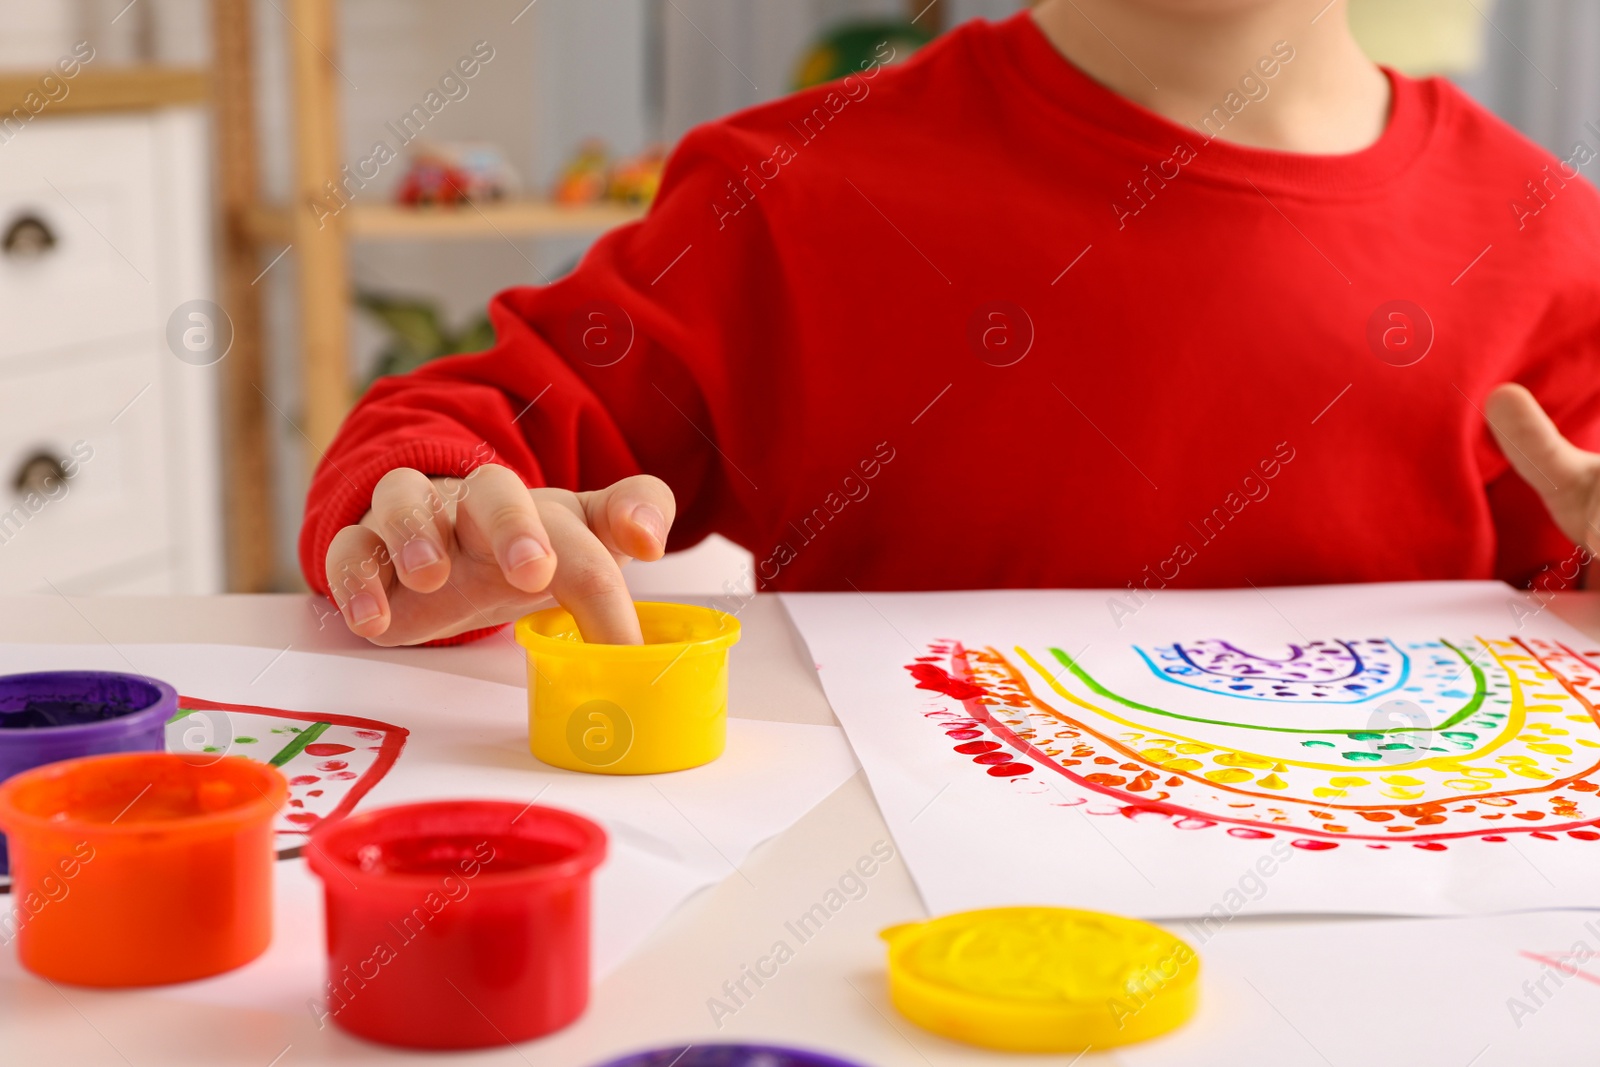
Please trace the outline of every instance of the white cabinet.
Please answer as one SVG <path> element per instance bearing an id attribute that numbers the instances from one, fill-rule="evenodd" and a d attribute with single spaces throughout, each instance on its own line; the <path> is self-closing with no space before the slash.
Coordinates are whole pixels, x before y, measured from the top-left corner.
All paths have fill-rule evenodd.
<path id="1" fill-rule="evenodd" d="M 119 591 L 209 593 L 221 590 L 220 502 L 216 397 L 221 365 L 200 366 L 178 359 L 168 347 L 167 321 L 180 304 L 211 298 L 209 181 L 204 114 L 191 108 L 150 113 L 36 119 L 0 150 L 0 574 L 0 592 L 110 593 Z"/>

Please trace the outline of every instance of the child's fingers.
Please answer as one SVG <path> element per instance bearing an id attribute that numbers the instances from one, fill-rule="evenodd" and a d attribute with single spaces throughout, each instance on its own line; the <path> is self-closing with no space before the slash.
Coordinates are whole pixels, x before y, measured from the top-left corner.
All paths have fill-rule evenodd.
<path id="1" fill-rule="evenodd" d="M 667 536 L 675 519 L 675 498 L 669 486 L 661 479 L 647 475 L 637 475 L 619 481 L 603 490 L 579 495 L 590 527 L 606 547 L 618 554 L 644 560 L 656 560 L 664 554 Z"/>
<path id="2" fill-rule="evenodd" d="M 384 540 L 374 530 L 359 525 L 344 527 L 331 542 L 325 563 L 325 571 L 330 590 L 352 632 L 367 638 L 377 637 L 387 630 L 391 621 L 386 587 L 393 572 Z"/>
<path id="3" fill-rule="evenodd" d="M 556 554 L 537 507 L 520 477 L 508 468 L 496 465 L 486 465 L 475 470 L 465 481 L 456 514 L 458 533 L 467 524 L 490 547 L 507 581 L 522 592 L 540 592 L 548 585 L 556 569 Z"/>
<path id="4" fill-rule="evenodd" d="M 1547 498 L 1557 497 L 1578 486 L 1592 470 L 1592 457 L 1566 440 L 1532 394 L 1521 385 L 1506 383 L 1491 392 L 1485 403 L 1486 416 L 1504 454 L 1513 467 L 1532 486 Z"/>
<path id="5" fill-rule="evenodd" d="M 428 477 L 415 469 L 399 468 L 386 473 L 374 488 L 371 507 L 365 524 L 378 532 L 387 548 L 400 583 L 418 592 L 431 592 L 440 588 L 448 578 L 450 571 L 448 542 L 440 518 L 444 511 L 444 503 Z"/>
<path id="6" fill-rule="evenodd" d="M 642 645 L 643 638 L 636 610 L 616 559 L 575 510 L 559 501 L 549 501 L 542 512 L 561 563 L 549 585 L 549 591 L 572 615 L 585 642 Z"/>

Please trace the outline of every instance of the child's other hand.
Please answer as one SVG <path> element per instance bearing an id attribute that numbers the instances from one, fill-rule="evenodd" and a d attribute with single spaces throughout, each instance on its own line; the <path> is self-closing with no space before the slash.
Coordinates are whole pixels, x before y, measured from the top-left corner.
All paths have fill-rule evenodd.
<path id="1" fill-rule="evenodd" d="M 351 631 L 383 646 L 415 644 L 514 620 L 555 600 L 572 613 L 587 641 L 622 644 L 642 644 L 642 633 L 619 566 L 629 558 L 652 560 L 661 557 L 675 513 L 674 495 L 662 480 L 643 475 L 626 478 L 602 490 L 580 493 L 556 489 L 528 489 L 516 473 L 500 465 L 485 465 L 465 478 L 430 478 L 413 469 L 390 470 L 375 486 L 371 508 L 359 524 L 343 528 L 332 541 L 325 562 L 328 583 Z"/>
<path id="2" fill-rule="evenodd" d="M 1486 400 L 1486 417 L 1499 445 L 1513 468 L 1540 494 L 1554 521 L 1564 534 L 1593 553 L 1600 554 L 1600 455 L 1580 449 L 1564 438 L 1532 394 L 1524 386 L 1508 383 L 1495 387 Z"/>

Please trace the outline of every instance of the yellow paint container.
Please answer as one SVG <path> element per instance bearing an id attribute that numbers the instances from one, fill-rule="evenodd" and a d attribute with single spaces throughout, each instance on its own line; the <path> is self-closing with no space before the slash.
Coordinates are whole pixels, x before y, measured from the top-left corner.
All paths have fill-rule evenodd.
<path id="1" fill-rule="evenodd" d="M 1089 1048 L 1107 1048 L 1152 1038 L 1176 1029 L 1192 1017 L 1198 1006 L 1199 958 L 1186 943 L 1150 923 L 1093 912 L 1051 907 L 1011 907 L 971 911 L 885 929 L 881 935 L 889 944 L 888 971 L 891 1000 L 900 1013 L 923 1028 L 956 1041 L 1003 1051 L 1077 1054 Z"/>
<path id="2" fill-rule="evenodd" d="M 645 643 L 637 646 L 585 643 L 570 612 L 555 607 L 523 617 L 515 627 L 517 641 L 527 650 L 530 744 L 533 755 L 546 764 L 576 771 L 605 774 L 648 774 L 681 770 L 709 763 L 724 752 L 726 733 L 728 651 L 741 634 L 735 617 L 709 608 L 667 603 L 636 603 Z"/>

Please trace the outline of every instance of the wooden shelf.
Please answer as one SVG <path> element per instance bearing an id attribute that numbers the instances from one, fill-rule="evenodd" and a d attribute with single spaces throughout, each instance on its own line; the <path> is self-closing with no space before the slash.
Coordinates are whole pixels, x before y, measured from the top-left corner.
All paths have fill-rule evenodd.
<path id="1" fill-rule="evenodd" d="M 643 217 L 646 209 L 614 204 L 567 206 L 540 200 L 525 199 L 495 202 L 473 206 L 413 208 L 395 204 L 351 204 L 348 231 L 352 237 L 372 239 L 451 238 L 478 238 L 492 236 L 551 236 L 595 234 Z"/>
<path id="2" fill-rule="evenodd" d="M 45 77 L 52 76 L 68 87 L 68 94 L 58 101 L 49 102 L 40 114 L 148 109 L 161 107 L 200 104 L 210 97 L 210 73 L 204 68 L 149 66 L 132 66 L 123 68 L 85 69 L 70 80 L 52 72 L 0 71 L 0 113 L 9 114 L 31 93 L 44 94 L 40 86 Z"/>
<path id="3" fill-rule="evenodd" d="M 614 204 L 567 206 L 541 200 L 519 199 L 475 205 L 415 208 L 391 203 L 354 203 L 337 217 L 349 238 L 369 240 L 408 240 L 477 239 L 495 237 L 546 237 L 595 234 L 643 217 L 645 208 Z M 292 243 L 293 223 L 286 208 L 253 209 L 246 217 L 246 228 L 258 241 Z"/>

